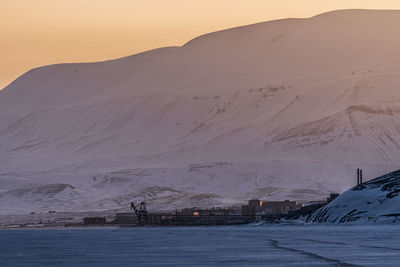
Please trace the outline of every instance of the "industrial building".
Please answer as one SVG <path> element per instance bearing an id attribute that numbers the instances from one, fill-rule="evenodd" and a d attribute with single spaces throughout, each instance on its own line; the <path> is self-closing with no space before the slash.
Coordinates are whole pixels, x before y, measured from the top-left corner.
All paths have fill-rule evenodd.
<path id="1" fill-rule="evenodd" d="M 305 206 L 295 201 L 284 200 L 286 201 L 263 201 L 256 199 L 248 201 L 248 205 L 242 205 L 242 215 L 246 216 L 265 215 L 281 215 L 288 214 L 289 211 L 297 210 Z"/>
<path id="2" fill-rule="evenodd" d="M 292 201 L 286 200 L 284 201 L 275 201 L 263 202 L 263 210 L 265 215 L 269 215 L 288 214 L 289 211 L 297 210 L 303 207 L 304 207 L 304 205 L 297 202 L 298 201 Z"/>

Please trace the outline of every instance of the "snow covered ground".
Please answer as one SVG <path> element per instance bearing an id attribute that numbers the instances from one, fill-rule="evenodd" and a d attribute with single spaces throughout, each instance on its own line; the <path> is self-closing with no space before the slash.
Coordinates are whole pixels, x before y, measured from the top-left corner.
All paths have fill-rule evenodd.
<path id="1" fill-rule="evenodd" d="M 352 223 L 356 224 L 370 222 L 375 222 L 400 223 L 400 170 L 397 171 L 387 174 L 359 185 L 347 191 L 330 203 L 320 209 L 312 215 L 309 221 L 316 222 L 341 223 Z"/>
<path id="2" fill-rule="evenodd" d="M 174 227 L 106 229 L 16 230 L 0 230 L 0 266 L 16 266 L 21 267 L 38 266 L 112 266 L 303 266 L 400 266 L 400 232 L 397 226 L 380 225 L 348 226 L 337 226 L 315 225 L 307 226 L 279 225 L 264 226 L 216 227 Z"/>

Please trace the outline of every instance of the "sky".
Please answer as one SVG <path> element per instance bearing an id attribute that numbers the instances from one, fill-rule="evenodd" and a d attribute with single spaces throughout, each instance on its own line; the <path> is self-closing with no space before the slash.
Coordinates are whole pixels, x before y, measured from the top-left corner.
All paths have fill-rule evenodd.
<path id="1" fill-rule="evenodd" d="M 396 0 L 0 0 L 0 89 L 4 87 L 25 72 L 35 67 L 56 63 L 100 61 L 127 56 L 159 47 L 181 45 L 194 38 L 203 34 L 228 28 L 281 18 L 299 18 L 310 17 L 325 12 L 340 9 L 358 8 L 371 9 L 400 9 L 400 1 Z"/>

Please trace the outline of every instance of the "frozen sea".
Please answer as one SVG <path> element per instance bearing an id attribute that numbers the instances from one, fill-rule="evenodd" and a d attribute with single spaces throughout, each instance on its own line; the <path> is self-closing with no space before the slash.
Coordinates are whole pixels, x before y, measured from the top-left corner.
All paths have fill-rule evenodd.
<path id="1" fill-rule="evenodd" d="M 341 226 L 310 225 L 304 226 L 282 225 L 246 226 L 182 227 L 106 228 L 73 229 L 11 230 L 0 230 L 0 266 L 147 266 L 400 266 L 400 226 L 395 225 Z"/>

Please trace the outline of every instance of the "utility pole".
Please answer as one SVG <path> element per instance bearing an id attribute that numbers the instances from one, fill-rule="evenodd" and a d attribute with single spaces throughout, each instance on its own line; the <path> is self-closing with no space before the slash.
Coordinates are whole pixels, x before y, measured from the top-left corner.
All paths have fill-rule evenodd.
<path id="1" fill-rule="evenodd" d="M 363 183 L 363 175 L 362 170 L 358 168 L 357 171 L 357 185 L 359 185 Z"/>
<path id="2" fill-rule="evenodd" d="M 360 183 L 360 169 L 357 168 L 357 185 L 361 184 Z"/>

